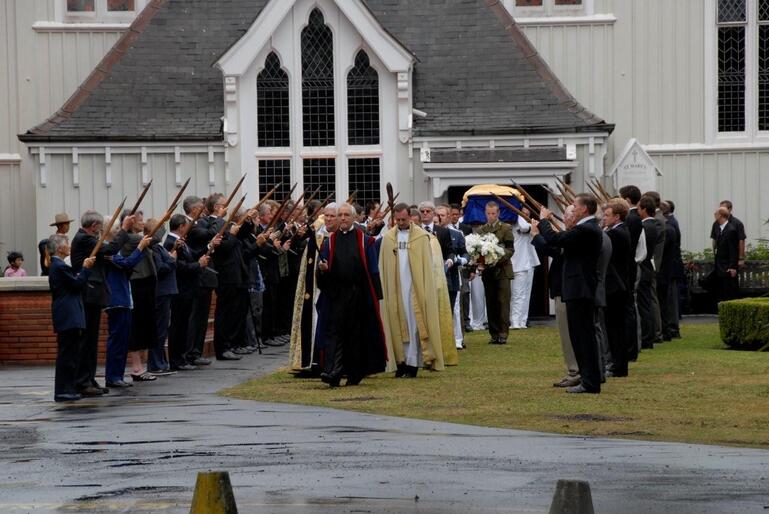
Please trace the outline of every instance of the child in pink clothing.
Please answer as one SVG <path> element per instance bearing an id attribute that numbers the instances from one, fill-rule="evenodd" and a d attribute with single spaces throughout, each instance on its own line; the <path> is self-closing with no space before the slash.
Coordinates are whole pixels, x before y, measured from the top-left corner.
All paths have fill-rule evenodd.
<path id="1" fill-rule="evenodd" d="M 27 276 L 26 271 L 21 267 L 24 260 L 23 255 L 19 252 L 13 251 L 8 253 L 7 259 L 8 257 L 9 266 L 5 269 L 4 273 L 4 277 L 23 277 Z"/>

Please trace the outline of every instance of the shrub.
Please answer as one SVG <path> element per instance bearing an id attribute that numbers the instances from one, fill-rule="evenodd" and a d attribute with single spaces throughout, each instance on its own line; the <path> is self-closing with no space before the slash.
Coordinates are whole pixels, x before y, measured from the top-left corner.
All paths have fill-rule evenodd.
<path id="1" fill-rule="evenodd" d="M 756 350 L 760 348 L 765 349 L 769 340 L 769 298 L 748 298 L 718 303 L 718 310 L 720 333 L 723 342 L 733 348 Z"/>

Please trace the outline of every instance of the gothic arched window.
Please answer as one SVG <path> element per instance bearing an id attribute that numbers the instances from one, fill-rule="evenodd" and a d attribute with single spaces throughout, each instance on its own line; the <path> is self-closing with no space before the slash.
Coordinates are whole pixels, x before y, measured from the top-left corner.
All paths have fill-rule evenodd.
<path id="1" fill-rule="evenodd" d="M 258 147 L 290 147 L 289 83 L 287 74 L 281 67 L 280 60 L 273 51 L 266 57 L 264 69 L 260 72 L 257 78 L 257 113 Z"/>
<path id="2" fill-rule="evenodd" d="M 333 36 L 330 28 L 325 25 L 323 15 L 317 7 L 310 13 L 308 25 L 303 29 L 301 36 L 302 79 L 303 123 L 303 141 L 305 146 L 335 146 L 334 87 Z"/>
<path id="3" fill-rule="evenodd" d="M 378 73 L 370 64 L 369 58 L 364 50 L 359 50 L 355 60 L 355 65 L 348 74 L 347 81 L 348 115 L 348 145 L 374 145 L 379 144 L 379 88 Z"/>

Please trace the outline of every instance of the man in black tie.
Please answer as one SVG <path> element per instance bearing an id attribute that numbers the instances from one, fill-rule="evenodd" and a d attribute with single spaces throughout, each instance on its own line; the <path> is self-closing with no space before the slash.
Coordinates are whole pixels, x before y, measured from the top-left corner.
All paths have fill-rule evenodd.
<path id="1" fill-rule="evenodd" d="M 630 232 L 624 222 L 628 212 L 627 204 L 622 200 L 614 199 L 605 206 L 603 222 L 606 233 L 611 240 L 612 246 L 612 254 L 606 277 L 606 306 L 605 317 L 609 347 L 612 357 L 612 367 L 607 372 L 606 376 L 623 377 L 628 376 L 628 362 L 626 337 L 626 320 L 627 306 L 632 288 L 630 269 L 635 263 L 631 250 L 631 237 Z"/>
<path id="2" fill-rule="evenodd" d="M 602 232 L 595 218 L 597 207 L 595 198 L 586 194 L 578 194 L 573 202 L 576 223 L 573 228 L 559 232 L 554 231 L 548 220 L 552 214 L 548 209 L 543 208 L 540 213 L 541 221 L 538 225 L 540 233 L 549 244 L 563 249 L 563 277 L 562 290 L 563 300 L 566 304 L 569 333 L 580 370 L 581 384 L 565 388 L 568 393 L 600 393 L 601 383 L 600 360 L 594 322 L 597 279 L 597 265 L 602 245 Z"/>
<path id="3" fill-rule="evenodd" d="M 736 298 L 738 294 L 738 283 L 737 274 L 739 262 L 740 234 L 738 226 L 729 219 L 730 213 L 726 207 L 721 207 L 714 213 L 715 221 L 717 227 L 715 245 L 715 271 L 717 279 L 717 301 L 724 301 Z"/>
<path id="4" fill-rule="evenodd" d="M 656 207 L 653 197 L 645 196 L 638 203 L 638 212 L 642 219 L 643 229 L 643 234 L 645 238 L 647 251 L 646 258 L 639 264 L 639 277 L 637 291 L 637 303 L 641 326 L 641 348 L 652 349 L 656 338 L 656 324 L 655 305 L 653 299 L 654 289 L 656 285 L 656 270 L 654 262 L 654 250 L 659 239 L 658 223 L 654 218 Z"/>

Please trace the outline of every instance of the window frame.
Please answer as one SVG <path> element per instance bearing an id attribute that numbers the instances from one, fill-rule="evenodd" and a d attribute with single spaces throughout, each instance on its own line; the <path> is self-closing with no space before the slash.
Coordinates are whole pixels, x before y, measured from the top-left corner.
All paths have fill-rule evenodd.
<path id="1" fill-rule="evenodd" d="M 746 0 L 746 22 L 718 23 L 718 0 L 707 0 L 705 6 L 705 44 L 706 48 L 705 71 L 705 138 L 707 144 L 753 144 L 764 147 L 769 143 L 769 130 L 758 130 L 759 91 L 758 89 L 759 65 L 758 61 L 759 53 L 759 28 L 758 14 L 759 0 Z M 737 132 L 719 132 L 718 75 L 719 67 L 718 40 L 719 27 L 737 26 L 745 24 L 745 130 Z M 769 21 L 759 23 L 763 25 L 769 25 Z"/>
<path id="2" fill-rule="evenodd" d="M 69 12 L 67 9 L 67 0 L 57 0 L 56 5 L 56 21 L 61 23 L 70 24 L 81 24 L 85 23 L 102 24 L 127 23 L 131 23 L 147 4 L 148 0 L 134 0 L 134 11 L 108 11 L 107 6 L 107 0 L 94 0 L 95 8 L 94 12 Z"/>
<path id="3" fill-rule="evenodd" d="M 259 146 L 258 136 L 253 139 L 254 155 L 258 165 L 261 160 L 292 159 L 291 172 L 292 181 L 300 184 L 297 190 L 304 188 L 304 160 L 334 159 L 336 168 L 336 198 L 345 198 L 353 191 L 349 189 L 349 159 L 366 158 L 378 158 L 380 167 L 380 193 L 384 196 L 384 185 L 387 181 L 383 148 L 391 143 L 390 138 L 398 136 L 385 133 L 384 111 L 386 94 L 383 78 L 390 73 L 377 55 L 362 38 L 356 35 L 357 46 L 346 46 L 340 39 L 343 27 L 333 9 L 339 9 L 333 2 L 320 2 L 312 5 L 296 6 L 292 24 L 291 45 L 291 55 L 281 53 L 281 48 L 288 49 L 283 35 L 273 36 L 273 41 L 282 41 L 284 46 L 270 45 L 260 51 L 255 72 L 255 77 L 264 69 L 265 59 L 271 52 L 275 52 L 288 76 L 289 82 L 290 124 L 290 147 L 275 148 Z M 310 14 L 316 7 L 322 12 L 325 24 L 331 29 L 333 37 L 334 67 L 335 146 L 305 146 L 303 135 L 303 108 L 301 54 L 301 31 L 308 25 Z M 378 73 L 379 87 L 379 143 L 375 145 L 348 145 L 348 110 L 347 77 L 355 65 L 355 58 L 361 50 L 365 51 L 369 59 L 369 65 Z"/>
<path id="4" fill-rule="evenodd" d="M 504 3 L 510 13 L 515 17 L 527 18 L 532 17 L 560 17 L 589 16 L 594 14 L 594 0 L 582 0 L 582 3 L 578 5 L 556 5 L 554 0 L 542 0 L 542 6 L 516 6 L 516 0 L 504 0 Z"/>

